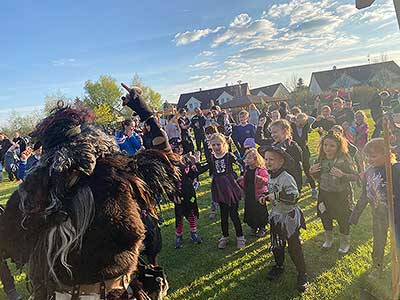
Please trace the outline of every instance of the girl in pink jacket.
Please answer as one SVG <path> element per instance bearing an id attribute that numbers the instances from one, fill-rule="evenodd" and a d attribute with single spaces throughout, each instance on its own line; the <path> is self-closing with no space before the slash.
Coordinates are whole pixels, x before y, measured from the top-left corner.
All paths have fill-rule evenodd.
<path id="1" fill-rule="evenodd" d="M 239 185 L 243 188 L 245 196 L 244 221 L 246 223 L 252 228 L 252 231 L 256 236 L 261 237 L 266 234 L 265 228 L 268 221 L 268 214 L 267 207 L 259 203 L 258 200 L 262 194 L 268 192 L 267 184 L 269 175 L 265 167 L 264 160 L 255 148 L 248 149 L 245 154 L 244 160 L 246 168 L 244 176 L 239 179 Z"/>

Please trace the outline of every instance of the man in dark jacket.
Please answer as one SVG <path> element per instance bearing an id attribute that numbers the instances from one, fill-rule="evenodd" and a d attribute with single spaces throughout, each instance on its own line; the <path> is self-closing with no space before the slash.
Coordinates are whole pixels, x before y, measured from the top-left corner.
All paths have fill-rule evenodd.
<path id="1" fill-rule="evenodd" d="M 206 120 L 200 108 L 196 107 L 194 111 L 195 111 L 196 114 L 192 117 L 191 122 L 191 126 L 193 130 L 196 144 L 196 150 L 202 153 L 202 143 L 204 148 L 206 147 L 204 127 L 205 127 Z"/>

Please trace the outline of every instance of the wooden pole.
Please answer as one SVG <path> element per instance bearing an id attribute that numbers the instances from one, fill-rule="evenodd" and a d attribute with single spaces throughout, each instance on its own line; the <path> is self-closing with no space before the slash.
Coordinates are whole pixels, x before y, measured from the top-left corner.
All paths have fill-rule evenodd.
<path id="1" fill-rule="evenodd" d="M 390 232 L 391 247 L 392 257 L 392 288 L 393 300 L 398 300 L 399 292 L 399 264 L 395 233 L 394 199 L 393 196 L 393 187 L 392 166 L 390 156 L 391 158 L 390 135 L 390 121 L 386 116 L 384 119 L 384 132 L 385 152 L 386 164 L 385 162 L 386 170 L 386 182 L 387 196 L 389 208 Z"/>
<path id="2" fill-rule="evenodd" d="M 400 0 L 393 0 L 396 13 L 397 17 L 398 24 L 399 26 L 399 30 L 400 28 Z"/>

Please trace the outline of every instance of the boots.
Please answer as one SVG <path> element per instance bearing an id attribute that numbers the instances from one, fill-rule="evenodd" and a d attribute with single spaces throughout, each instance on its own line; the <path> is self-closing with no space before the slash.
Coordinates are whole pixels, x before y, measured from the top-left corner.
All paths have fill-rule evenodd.
<path id="1" fill-rule="evenodd" d="M 218 242 L 218 248 L 221 249 L 225 249 L 227 245 L 229 240 L 228 241 L 228 237 L 221 237 Z"/>
<path id="2" fill-rule="evenodd" d="M 344 254 L 348 253 L 348 252 L 350 248 L 350 235 L 346 235 L 341 233 L 339 234 L 340 238 L 340 246 L 338 251 L 340 254 Z"/>
<path id="3" fill-rule="evenodd" d="M 333 231 L 327 231 L 329 230 L 325 231 L 325 241 L 322 246 L 323 249 L 330 249 L 332 247 L 333 243 Z"/>
<path id="4" fill-rule="evenodd" d="M 246 244 L 246 238 L 245 240 L 244 236 L 240 236 L 242 237 L 237 237 L 237 248 L 240 249 L 244 248 Z"/>

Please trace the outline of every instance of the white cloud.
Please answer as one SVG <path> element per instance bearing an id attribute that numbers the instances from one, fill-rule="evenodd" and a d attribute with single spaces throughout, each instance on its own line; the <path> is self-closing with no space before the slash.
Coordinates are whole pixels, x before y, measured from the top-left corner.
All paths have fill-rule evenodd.
<path id="1" fill-rule="evenodd" d="M 231 45 L 250 44 L 266 42 L 267 41 L 272 40 L 273 36 L 277 33 L 277 30 L 272 22 L 266 19 L 262 19 L 251 21 L 251 18 L 246 14 L 241 14 L 236 17 L 227 30 L 215 38 L 211 46 L 214 48 L 224 43 Z"/>
<path id="2" fill-rule="evenodd" d="M 217 33 L 225 27 L 217 27 L 214 29 L 209 29 L 209 28 L 183 32 L 184 33 L 177 33 L 175 36 L 174 40 L 173 40 L 177 46 L 180 46 L 195 42 L 213 33 Z"/>
<path id="3" fill-rule="evenodd" d="M 55 66 L 61 66 L 70 65 L 76 62 L 77 61 L 73 58 L 63 58 L 56 60 L 52 61 L 52 65 Z"/>
<path id="4" fill-rule="evenodd" d="M 357 14 L 361 12 L 356 8 L 354 4 L 344 4 L 346 5 L 341 5 L 336 8 L 336 13 L 338 13 L 341 17 L 346 19 L 352 17 L 352 16 Z"/>
<path id="5" fill-rule="evenodd" d="M 191 76 L 189 79 L 189 80 L 194 81 L 203 82 L 208 80 L 212 77 L 208 75 L 194 75 L 196 76 Z"/>
<path id="6" fill-rule="evenodd" d="M 217 62 L 203 61 L 205 62 L 201 62 L 193 65 L 188 65 L 192 68 L 201 69 L 207 69 L 215 67 L 218 63 Z"/>
<path id="7" fill-rule="evenodd" d="M 213 56 L 216 54 L 212 51 L 202 51 L 199 55 L 199 56 L 208 57 Z"/>

